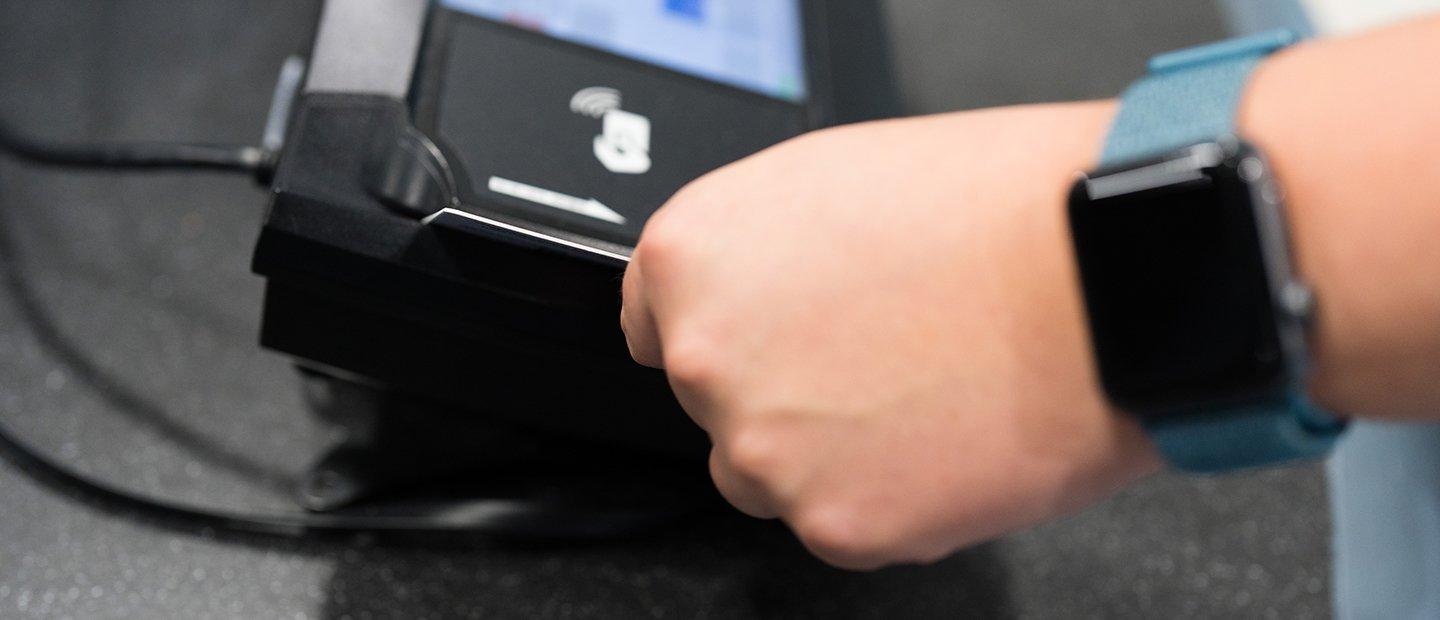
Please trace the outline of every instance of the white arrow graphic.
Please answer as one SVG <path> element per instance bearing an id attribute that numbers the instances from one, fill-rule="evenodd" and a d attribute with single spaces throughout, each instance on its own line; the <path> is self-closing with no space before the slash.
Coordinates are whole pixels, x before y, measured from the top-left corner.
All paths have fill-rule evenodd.
<path id="1" fill-rule="evenodd" d="M 593 198 L 585 199 L 568 195 L 497 176 L 490 176 L 488 186 L 490 191 L 569 212 L 621 225 L 627 222 L 625 217 Z"/>

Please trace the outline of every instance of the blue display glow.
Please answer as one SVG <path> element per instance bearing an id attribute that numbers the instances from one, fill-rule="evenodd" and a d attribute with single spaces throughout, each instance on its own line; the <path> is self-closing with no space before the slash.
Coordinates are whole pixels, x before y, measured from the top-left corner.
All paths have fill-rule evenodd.
<path id="1" fill-rule="evenodd" d="M 804 54 L 799 0 L 442 0 L 448 8 L 530 29 L 646 62 L 791 101 L 800 101 L 805 97 Z"/>

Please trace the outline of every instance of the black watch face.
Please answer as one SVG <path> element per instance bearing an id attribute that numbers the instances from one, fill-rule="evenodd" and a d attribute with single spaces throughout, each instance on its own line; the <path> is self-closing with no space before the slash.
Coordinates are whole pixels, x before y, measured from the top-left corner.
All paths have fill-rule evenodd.
<path id="1" fill-rule="evenodd" d="M 1115 405 L 1142 416 L 1160 416 L 1194 407 L 1271 395 L 1286 380 L 1286 366 L 1269 282 L 1262 230 L 1262 209 L 1280 207 L 1251 193 L 1259 163 L 1214 144 L 1206 144 L 1164 158 L 1116 170 L 1103 170 L 1078 181 L 1070 194 L 1069 215 L 1095 351 L 1104 388 Z"/>

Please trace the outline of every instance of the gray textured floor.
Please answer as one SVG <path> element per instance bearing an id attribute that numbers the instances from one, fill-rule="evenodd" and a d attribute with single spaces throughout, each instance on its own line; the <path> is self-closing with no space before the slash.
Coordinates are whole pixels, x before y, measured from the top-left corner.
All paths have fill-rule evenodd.
<path id="1" fill-rule="evenodd" d="M 356 540 L 280 541 L 197 530 L 178 523 L 139 521 L 37 483 L 0 460 L 0 617 L 255 617 L 472 616 L 551 617 L 937 616 L 1092 617 L 1314 617 L 1327 615 L 1328 529 L 1321 475 L 1314 467 L 1203 481 L 1163 475 L 1069 520 L 1015 536 L 932 567 L 851 576 L 817 566 L 783 533 L 734 519 L 708 523 L 631 545 L 541 550 L 426 541 Z M 26 271 L 58 333 L 40 331 L 11 293 L 0 294 L 0 417 L 57 456 L 102 477 L 150 492 L 238 507 L 286 508 L 287 486 L 330 436 L 301 410 L 296 382 L 285 360 L 254 348 L 261 282 L 245 269 L 265 196 L 244 181 L 214 176 L 62 175 L 0 161 L 0 234 Z M 258 134 L 274 70 L 303 40 L 313 2 L 16 1 L 0 2 L 0 112 L 48 135 L 252 140 Z M 1108 95 L 1138 72 L 1145 54 L 1218 35 L 1220 26 L 1207 4 L 1138 1 L 892 0 L 889 9 L 910 112 Z"/>

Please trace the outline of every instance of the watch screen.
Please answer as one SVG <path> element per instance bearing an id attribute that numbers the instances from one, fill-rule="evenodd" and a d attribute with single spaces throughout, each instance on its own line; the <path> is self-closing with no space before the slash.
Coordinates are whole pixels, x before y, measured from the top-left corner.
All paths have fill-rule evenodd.
<path id="1" fill-rule="evenodd" d="M 1284 379 L 1284 368 L 1253 200 L 1248 187 L 1228 163 L 1203 167 L 1176 167 L 1177 160 L 1079 180 L 1071 194 L 1069 210 L 1076 253 L 1102 382 L 1113 403 L 1142 416 L 1157 416 L 1175 408 L 1266 395 Z"/>

